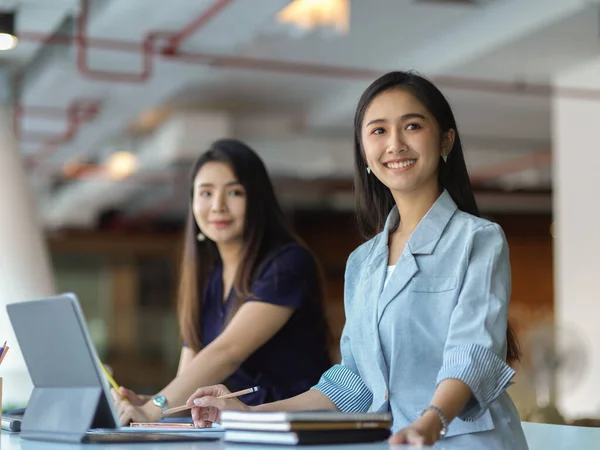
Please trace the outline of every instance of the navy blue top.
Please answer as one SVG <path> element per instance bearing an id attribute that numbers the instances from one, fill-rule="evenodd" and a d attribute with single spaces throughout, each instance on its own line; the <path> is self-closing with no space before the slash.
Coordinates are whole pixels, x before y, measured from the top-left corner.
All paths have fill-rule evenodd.
<path id="1" fill-rule="evenodd" d="M 273 337 L 246 359 L 242 365 L 223 383 L 233 392 L 255 386 L 260 386 L 261 390 L 239 398 L 246 404 L 255 405 L 284 399 L 300 394 L 315 385 L 324 371 L 330 366 L 326 345 L 325 320 L 321 303 L 321 295 L 317 268 L 313 258 L 307 250 L 295 243 L 284 245 L 267 255 L 259 268 L 252 287 L 253 297 L 246 301 L 258 301 L 295 308 L 294 313 L 284 326 Z M 227 301 L 223 302 L 222 266 L 218 265 L 214 270 L 208 281 L 203 300 L 201 326 L 201 341 L 204 347 L 217 338 L 223 329 L 227 314 L 234 302 L 235 288 L 230 291 Z"/>

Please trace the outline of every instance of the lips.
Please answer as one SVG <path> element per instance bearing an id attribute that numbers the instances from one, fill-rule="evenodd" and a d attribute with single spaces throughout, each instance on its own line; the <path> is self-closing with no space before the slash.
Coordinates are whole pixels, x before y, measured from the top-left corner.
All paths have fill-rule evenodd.
<path id="1" fill-rule="evenodd" d="M 231 226 L 232 221 L 214 221 L 210 223 L 216 228 L 224 228 L 229 226 L 230 224 Z"/>
<path id="2" fill-rule="evenodd" d="M 383 165 L 389 169 L 397 170 L 410 168 L 411 166 L 415 164 L 416 160 L 417 159 L 402 159 L 400 160 L 393 160 L 384 162 Z"/>

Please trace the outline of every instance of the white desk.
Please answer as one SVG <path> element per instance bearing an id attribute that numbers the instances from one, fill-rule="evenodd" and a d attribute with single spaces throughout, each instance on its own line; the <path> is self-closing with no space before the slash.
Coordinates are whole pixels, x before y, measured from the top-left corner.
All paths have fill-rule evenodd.
<path id="1" fill-rule="evenodd" d="M 247 450 L 265 449 L 278 450 L 295 448 L 290 446 L 279 446 L 227 444 L 221 441 L 180 443 L 146 444 L 110 444 L 102 445 L 96 444 L 80 445 L 60 443 L 50 443 L 34 441 L 21 440 L 18 433 L 12 434 L 3 430 L 0 436 L 0 450 L 60 450 L 64 449 L 81 450 L 153 450 L 157 449 L 192 450 L 224 450 L 228 449 Z M 523 427 L 531 450 L 600 450 L 600 429 L 528 423 L 524 423 Z M 331 446 L 317 446 L 303 447 L 312 450 L 330 450 L 334 449 L 363 450 L 382 450 L 390 448 L 386 442 L 377 444 L 362 444 Z M 409 449 L 415 447 L 398 446 L 393 449 Z"/>

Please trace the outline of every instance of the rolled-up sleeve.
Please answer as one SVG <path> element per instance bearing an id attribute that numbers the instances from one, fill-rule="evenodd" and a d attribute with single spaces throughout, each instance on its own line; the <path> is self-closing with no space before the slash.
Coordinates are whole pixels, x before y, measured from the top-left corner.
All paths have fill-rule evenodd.
<path id="1" fill-rule="evenodd" d="M 320 391 L 332 401 L 340 411 L 347 413 L 354 413 L 367 412 L 372 402 L 372 395 L 360 377 L 342 364 L 334 366 L 324 373 L 318 383 L 313 389 Z"/>
<path id="2" fill-rule="evenodd" d="M 345 328 L 342 334 L 340 343 L 342 356 L 342 360 L 341 364 L 335 365 L 325 372 L 321 377 L 317 385 L 312 388 L 321 392 L 329 398 L 341 412 L 352 413 L 367 412 L 372 402 L 373 397 L 368 388 L 359 375 L 351 351 L 347 334 L 347 328 Z"/>
<path id="3" fill-rule="evenodd" d="M 482 415 L 493 401 L 505 390 L 514 374 L 514 370 L 506 364 L 506 342 L 507 320 L 511 286 L 510 266 L 507 242 L 501 229 L 497 224 L 490 224 L 475 231 L 468 252 L 468 263 L 457 304 L 451 317 L 448 335 L 445 343 L 443 363 L 437 377 L 438 384 L 447 379 L 457 379 L 465 383 L 471 389 L 473 397 L 459 415 L 462 420 L 473 421 Z"/>
<path id="4" fill-rule="evenodd" d="M 353 296 L 350 291 L 354 278 L 349 275 L 349 267 L 353 266 L 352 261 L 356 254 L 356 250 L 348 259 L 344 281 L 345 313 L 347 320 L 342 333 L 340 341 L 341 363 L 332 367 L 322 375 L 317 385 L 311 387 L 327 396 L 336 406 L 340 411 L 348 413 L 356 413 L 367 412 L 371 406 L 373 399 L 373 395 L 361 377 L 352 351 L 351 340 L 351 326 L 348 321 L 350 308 L 350 302 Z"/>

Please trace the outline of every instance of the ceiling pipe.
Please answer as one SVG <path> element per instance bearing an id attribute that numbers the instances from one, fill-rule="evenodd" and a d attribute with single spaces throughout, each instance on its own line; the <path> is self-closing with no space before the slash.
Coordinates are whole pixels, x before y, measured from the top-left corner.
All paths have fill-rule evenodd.
<path id="1" fill-rule="evenodd" d="M 351 79 L 370 81 L 390 70 L 385 69 L 377 70 L 362 68 L 277 60 L 195 52 L 178 52 L 170 55 L 168 50 L 158 51 L 152 46 L 152 55 L 188 63 L 223 69 L 239 69 L 254 70 L 287 74 Z M 463 90 L 495 93 L 528 95 L 540 97 L 548 97 L 552 95 L 558 95 L 569 98 L 578 98 L 592 100 L 600 100 L 600 89 L 555 87 L 548 84 L 525 82 L 521 81 L 509 82 L 472 78 L 445 76 L 436 76 L 431 78 L 441 87 Z M 86 37 L 84 40 L 86 49 L 93 48 L 139 54 L 144 45 L 133 41 Z M 57 34 L 49 36 L 34 32 L 23 31 L 19 33 L 20 40 L 24 42 L 40 42 L 50 45 L 66 45 L 77 44 L 79 39 L 76 35 L 64 34 Z M 162 32 L 164 37 L 168 33 Z"/>
<path id="2" fill-rule="evenodd" d="M 56 107 L 44 106 L 25 106 L 20 103 L 18 96 L 13 106 L 13 129 L 15 137 L 19 141 L 43 141 L 41 150 L 37 151 L 33 157 L 29 158 L 28 164 L 35 164 L 35 160 L 44 156 L 50 151 L 47 149 L 53 149 L 60 145 L 70 141 L 77 133 L 80 125 L 91 121 L 99 114 L 102 103 L 100 99 L 92 98 L 77 98 L 73 99 L 66 109 Z M 35 133 L 28 133 L 23 137 L 22 123 L 23 117 L 27 115 L 49 119 L 67 120 L 66 130 L 59 135 L 54 135 Z M 23 81 L 24 71 L 19 71 L 14 78 L 15 91 L 20 92 L 21 85 Z"/>
<path id="3" fill-rule="evenodd" d="M 27 106 L 17 105 L 15 111 L 21 121 L 24 115 L 28 115 L 38 117 L 49 119 L 67 119 L 68 124 L 77 121 L 81 121 L 86 122 L 92 120 L 98 113 L 100 109 L 100 101 L 95 99 L 82 99 L 80 98 L 73 101 L 66 109 L 53 107 L 35 106 Z M 20 138 L 26 140 L 32 140 L 32 133 L 23 134 L 22 130 L 19 130 Z M 53 137 L 45 139 L 38 140 L 49 140 Z"/>
<path id="4" fill-rule="evenodd" d="M 57 147 L 68 142 L 73 139 L 82 124 L 87 123 L 94 119 L 100 111 L 101 107 L 101 102 L 96 99 L 87 99 L 79 98 L 70 103 L 66 110 L 61 108 L 37 106 L 31 106 L 25 107 L 17 103 L 14 108 L 14 118 L 15 134 L 21 140 L 25 141 L 33 139 L 37 141 L 43 141 L 41 149 L 29 158 L 28 164 L 35 164 L 46 156 Z M 58 119 L 62 120 L 66 119 L 67 123 L 65 131 L 58 135 L 43 135 L 41 139 L 39 134 L 37 135 L 28 133 L 23 135 L 22 126 L 22 120 L 24 115 L 28 115 L 50 119 Z"/>
<path id="5" fill-rule="evenodd" d="M 69 45 L 75 42 L 77 46 L 77 65 L 79 72 L 88 78 L 104 81 L 141 83 L 148 79 L 152 73 L 155 41 L 161 38 L 169 38 L 168 52 L 176 52 L 181 43 L 211 19 L 231 2 L 231 0 L 219 0 L 201 15 L 181 31 L 175 34 L 155 31 L 148 33 L 142 44 L 118 40 L 102 39 L 94 39 L 96 46 L 109 50 L 118 50 L 132 52 L 141 52 L 143 60 L 143 71 L 138 74 L 122 73 L 94 70 L 88 67 L 87 60 L 87 51 L 90 41 L 87 37 L 87 26 L 89 18 L 89 0 L 81 0 L 81 9 L 78 19 L 77 36 L 55 34 L 50 36 L 32 32 L 22 32 L 24 40 L 40 41 L 47 44 L 56 44 Z M 78 106 L 82 99 L 77 99 L 64 110 L 57 108 L 45 108 L 44 117 L 57 118 L 67 117 L 67 128 L 60 136 L 34 135 L 21 136 L 21 126 L 24 113 L 39 115 L 41 107 L 33 107 L 23 108 L 18 102 L 14 108 L 14 132 L 18 139 L 26 141 L 37 140 L 44 141 L 40 150 L 27 160 L 29 166 L 36 166 L 42 159 L 52 156 L 58 149 L 60 145 L 69 142 L 76 134 L 81 124 L 89 121 L 96 117 L 99 112 L 100 101 L 94 100 L 89 110 Z"/>
<path id="6" fill-rule="evenodd" d="M 163 52 L 165 54 L 175 54 L 179 52 L 179 49 L 185 40 L 205 25 L 215 16 L 231 3 L 232 3 L 232 0 L 218 0 L 207 10 L 204 13 L 178 33 L 168 39 L 168 45 Z"/>
<path id="7" fill-rule="evenodd" d="M 66 111 L 67 123 L 67 127 L 66 131 L 50 140 L 45 143 L 48 145 L 54 145 L 63 144 L 71 140 L 77 131 L 80 125 L 86 122 L 90 121 L 96 117 L 100 110 L 101 103 L 97 100 L 88 100 L 76 99 L 68 107 Z"/>
<path id="8" fill-rule="evenodd" d="M 25 40 L 41 41 L 47 44 L 57 44 L 68 45 L 75 42 L 77 46 L 77 65 L 79 72 L 87 78 L 101 81 L 143 83 L 151 76 L 153 68 L 154 45 L 156 40 L 163 38 L 169 38 L 169 52 L 176 52 L 181 43 L 204 25 L 231 2 L 231 0 L 218 0 L 206 11 L 181 31 L 175 34 L 168 32 L 152 31 L 147 35 L 142 44 L 116 40 L 104 39 L 95 39 L 97 45 L 106 49 L 138 52 L 142 51 L 143 69 L 141 73 L 137 74 L 102 71 L 89 68 L 87 61 L 87 51 L 90 41 L 87 37 L 87 26 L 89 18 L 89 0 L 81 0 L 81 8 L 78 20 L 77 35 L 53 35 L 49 37 L 38 33 L 26 32 L 22 34 Z M 83 100 L 77 99 L 67 107 L 66 111 L 58 108 L 46 109 L 44 113 L 45 117 L 58 118 L 67 117 L 67 126 L 65 131 L 57 136 L 39 135 L 32 135 L 22 136 L 21 126 L 24 113 L 33 114 L 39 113 L 41 107 L 33 107 L 23 108 L 19 103 L 15 104 L 13 124 L 15 133 L 18 139 L 25 141 L 44 141 L 40 150 L 28 159 L 28 167 L 32 168 L 39 165 L 40 161 L 51 156 L 64 144 L 70 141 L 77 133 L 80 126 L 96 117 L 100 110 L 100 100 L 89 100 L 88 109 L 79 105 Z M 21 75 L 16 81 L 20 84 Z"/>
<path id="9" fill-rule="evenodd" d="M 100 81 L 142 83 L 148 79 L 152 73 L 153 63 L 153 51 L 154 41 L 157 37 L 154 32 L 149 33 L 144 39 L 136 51 L 142 54 L 142 71 L 136 74 L 98 70 L 92 69 L 88 66 L 88 58 L 87 53 L 89 45 L 89 40 L 87 36 L 87 26 L 89 15 L 89 0 L 81 0 L 80 5 L 80 11 L 77 22 L 77 67 L 80 74 L 87 78 Z"/>
<path id="10" fill-rule="evenodd" d="M 63 145 L 71 141 L 78 132 L 80 127 L 84 124 L 89 122 L 95 118 L 99 112 L 101 105 L 99 101 L 93 101 L 91 104 L 82 106 L 78 104 L 78 100 L 76 100 L 67 107 L 66 113 L 67 119 L 67 127 L 63 133 L 57 136 L 51 138 L 45 141 L 40 150 L 27 160 L 30 168 L 37 166 L 43 160 L 50 157 Z"/>
<path id="11" fill-rule="evenodd" d="M 178 50 L 179 45 L 193 33 L 206 24 L 232 1 L 230 0 L 218 0 L 207 10 L 181 31 L 175 34 L 165 31 L 151 31 L 146 35 L 141 44 L 137 44 L 136 52 L 141 53 L 142 61 L 142 71 L 138 73 L 126 73 L 93 69 L 88 66 L 88 49 L 92 40 L 87 37 L 87 26 L 89 19 L 89 0 L 81 0 L 81 6 L 77 24 L 77 69 L 85 78 L 101 81 L 132 83 L 144 83 L 152 75 L 154 63 L 153 58 L 158 53 L 155 49 L 156 42 L 162 39 L 168 39 L 168 45 L 162 52 L 168 54 L 175 54 Z M 119 47 L 118 41 L 104 40 L 104 44 L 113 47 Z M 128 49 L 133 48 L 127 44 Z"/>
<path id="12" fill-rule="evenodd" d="M 44 45 L 68 45 L 77 44 L 78 38 L 76 34 L 64 34 L 57 33 L 49 35 L 44 33 L 40 33 L 32 31 L 20 31 L 19 36 L 20 40 L 30 42 L 40 43 Z M 141 46 L 139 41 L 120 40 L 105 38 L 88 38 L 86 41 L 87 46 L 91 48 L 132 53 L 139 53 Z"/>

